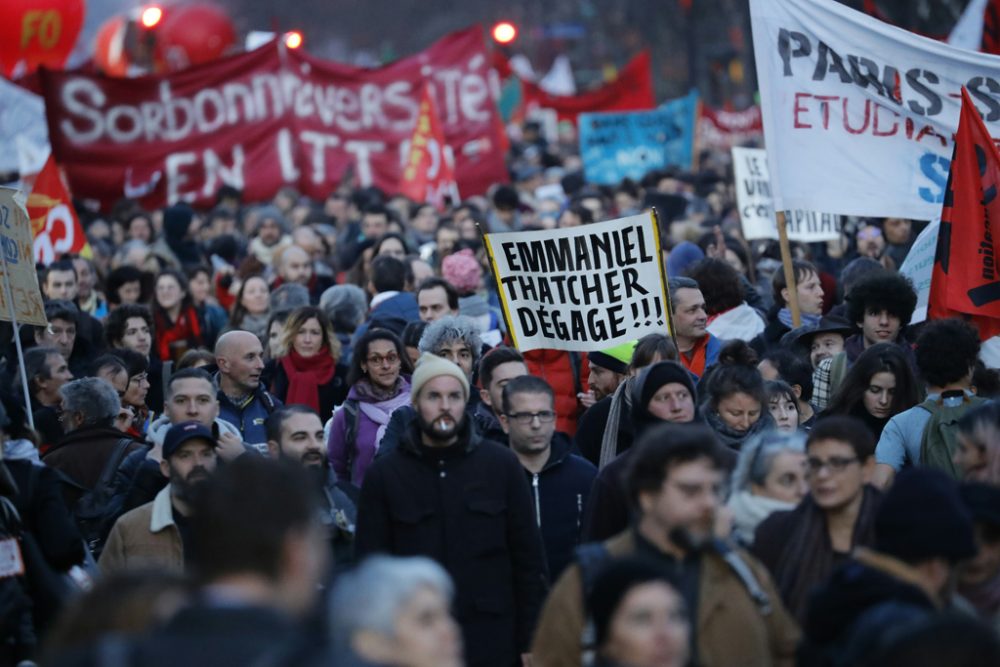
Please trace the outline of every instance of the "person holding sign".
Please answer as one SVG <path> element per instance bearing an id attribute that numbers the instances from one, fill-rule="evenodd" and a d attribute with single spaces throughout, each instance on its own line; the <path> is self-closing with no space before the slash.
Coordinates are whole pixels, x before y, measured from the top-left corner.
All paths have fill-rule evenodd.
<path id="1" fill-rule="evenodd" d="M 697 282 L 690 278 L 678 277 L 669 279 L 670 300 L 672 307 L 671 320 L 681 363 L 697 377 L 703 376 L 706 370 L 716 363 L 722 345 L 721 341 L 710 334 L 706 330 L 708 319 L 704 297 Z"/>

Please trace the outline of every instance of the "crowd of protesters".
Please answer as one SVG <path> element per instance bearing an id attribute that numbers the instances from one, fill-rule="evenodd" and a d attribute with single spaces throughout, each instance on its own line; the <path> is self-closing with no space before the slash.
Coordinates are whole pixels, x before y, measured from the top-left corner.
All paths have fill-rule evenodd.
<path id="1" fill-rule="evenodd" d="M 3 329 L 0 518 L 0 664 L 101 665 L 271 665 L 715 667 L 719 666 L 1000 665 L 1000 406 L 1000 377 L 982 361 L 978 331 L 959 319 L 911 324 L 918 295 L 898 269 L 920 227 L 909 220 L 847 219 L 839 241 L 792 245 L 794 285 L 787 284 L 776 242 L 743 239 L 729 165 L 722 154 L 705 152 L 694 171 L 664 170 L 609 188 L 586 184 L 573 144 L 547 143 L 531 124 L 510 152 L 512 183 L 439 209 L 367 187 L 334 186 L 325 201 L 312 201 L 285 187 L 269 202 L 245 202 L 237 189 L 223 186 L 213 207 L 200 211 L 182 203 L 151 212 L 126 199 L 102 216 L 80 207 L 93 257 L 62 257 L 38 271 L 49 327 L 22 327 L 24 391 L 11 328 Z M 673 329 L 599 352 L 517 351 L 511 345 L 481 233 L 577 227 L 635 213 L 658 207 Z"/>

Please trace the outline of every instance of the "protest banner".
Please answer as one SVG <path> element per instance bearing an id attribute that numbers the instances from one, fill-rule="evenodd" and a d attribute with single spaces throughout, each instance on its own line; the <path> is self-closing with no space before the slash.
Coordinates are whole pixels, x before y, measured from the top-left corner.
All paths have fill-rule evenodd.
<path id="1" fill-rule="evenodd" d="M 743 146 L 750 143 L 762 144 L 763 140 L 763 127 L 760 106 L 754 105 L 742 111 L 730 111 L 714 109 L 702 103 L 699 112 L 696 139 L 699 148 L 726 151 L 735 146 Z"/>
<path id="2" fill-rule="evenodd" d="M 652 80 L 651 58 L 649 51 L 643 51 L 622 68 L 617 77 L 612 81 L 595 90 L 568 96 L 553 95 L 544 91 L 536 84 L 521 80 L 521 103 L 524 108 L 524 115 L 528 115 L 539 109 L 553 109 L 559 121 L 569 121 L 575 124 L 580 113 L 649 110 L 656 106 Z"/>
<path id="3" fill-rule="evenodd" d="M 441 121 L 429 89 L 426 85 L 421 99 L 417 122 L 410 141 L 399 190 L 401 194 L 417 202 L 425 202 L 433 204 L 438 210 L 444 210 L 447 198 L 454 202 L 459 201 L 453 166 L 454 157 L 446 143 Z"/>
<path id="4" fill-rule="evenodd" d="M 639 180 L 650 171 L 670 166 L 691 167 L 694 137 L 694 123 L 698 102 L 697 93 L 693 92 L 686 97 L 671 101 L 652 111 L 616 113 L 593 113 L 581 114 L 578 119 L 580 154 L 584 164 L 585 177 L 588 182 L 606 185 L 615 185 L 625 178 Z"/>
<path id="5" fill-rule="evenodd" d="M 8 188 L 0 188 L 0 248 L 2 252 L 3 288 L 0 292 L 0 320 L 43 326 L 47 325 L 33 255 L 31 224 L 24 203 L 23 193 Z"/>
<path id="6" fill-rule="evenodd" d="M 41 78 L 53 151 L 76 196 L 99 200 L 105 209 L 125 194 L 138 199 L 147 210 L 180 201 L 209 205 L 220 185 L 229 184 L 242 190 L 247 201 L 268 200 L 281 186 L 292 185 L 308 196 L 323 200 L 351 168 L 361 186 L 375 185 L 392 194 L 398 191 L 408 140 L 412 136 L 425 83 L 430 86 L 456 166 L 459 189 L 465 195 L 483 194 L 491 184 L 508 180 L 499 134 L 501 128 L 482 29 L 475 27 L 446 36 L 424 51 L 375 70 L 322 61 L 299 50 L 286 50 L 279 42 L 169 75 L 119 79 L 82 72 L 43 71 Z"/>
<path id="7" fill-rule="evenodd" d="M 836 2 L 811 0 L 750 0 L 754 47 L 774 201 L 777 209 L 813 209 L 848 215 L 894 217 L 929 220 L 940 214 L 959 115 L 961 88 L 965 85 L 991 132 L 1000 137 L 1000 59 L 952 47 L 890 26 Z"/>
<path id="8" fill-rule="evenodd" d="M 669 313 L 658 230 L 650 213 L 573 228 L 541 231 L 487 234 L 485 240 L 505 315 L 515 347 L 522 351 L 542 348 L 575 351 L 593 351 L 615 346 L 651 333 L 669 333 Z"/>
<path id="9" fill-rule="evenodd" d="M 935 253 L 941 220 L 937 219 L 930 222 L 915 239 L 899 269 L 899 273 L 909 278 L 912 282 L 917 295 L 917 304 L 910 321 L 913 324 L 925 321 L 927 317 L 928 304 Z"/>
<path id="10" fill-rule="evenodd" d="M 944 205 L 942 209 L 928 302 L 928 320 L 962 317 L 977 327 L 983 340 L 1000 334 L 1000 275 L 996 261 L 1000 229 L 1000 153 L 975 108 L 967 91 L 963 89 L 961 115 Z"/>
<path id="11" fill-rule="evenodd" d="M 91 257 L 91 250 L 82 226 L 74 209 L 70 195 L 62 181 L 55 160 L 51 155 L 35 181 L 33 189 L 27 200 L 27 209 L 31 223 L 33 238 L 34 261 L 47 266 L 63 254 L 70 253 Z"/>
<path id="12" fill-rule="evenodd" d="M 744 236 L 748 239 L 778 239 L 779 237 L 771 191 L 771 181 L 769 174 L 766 151 L 762 149 L 732 147 L 732 153 L 737 199 Z M 814 242 L 830 240 L 839 238 L 843 221 L 840 216 L 812 211 L 785 211 L 785 219 L 789 239 L 801 242 Z"/>

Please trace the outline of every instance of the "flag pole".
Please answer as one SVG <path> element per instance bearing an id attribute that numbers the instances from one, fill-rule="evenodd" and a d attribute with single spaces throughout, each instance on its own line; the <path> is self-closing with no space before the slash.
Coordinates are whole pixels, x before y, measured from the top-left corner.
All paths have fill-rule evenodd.
<path id="1" fill-rule="evenodd" d="M 2 262 L 4 290 L 12 326 L 24 399 L 28 423 L 33 431 L 35 427 L 30 394 L 19 330 L 20 326 L 17 321 L 10 282 L 10 278 L 5 253 L 0 251 L 0 262 Z"/>
<path id="2" fill-rule="evenodd" d="M 791 312 L 793 327 L 798 328 L 801 324 L 801 318 L 797 293 L 797 289 L 786 225 L 785 211 L 777 211 L 776 220 L 779 237 L 779 242 L 785 281 L 788 291 L 788 305 Z"/>

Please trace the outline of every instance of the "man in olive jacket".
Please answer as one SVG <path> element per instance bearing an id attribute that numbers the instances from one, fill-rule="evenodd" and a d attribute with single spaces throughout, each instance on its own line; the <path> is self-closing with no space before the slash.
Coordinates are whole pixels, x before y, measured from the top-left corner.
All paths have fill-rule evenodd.
<path id="1" fill-rule="evenodd" d="M 691 620 L 691 664 L 708 667 L 792 665 L 800 631 L 784 606 L 764 567 L 745 552 L 732 549 L 712 538 L 716 514 L 721 505 L 725 460 L 710 428 L 695 424 L 669 424 L 650 430 L 639 443 L 627 479 L 632 502 L 636 504 L 641 518 L 632 528 L 600 545 L 587 545 L 576 564 L 567 569 L 555 585 L 543 609 L 532 648 L 533 667 L 579 667 L 583 651 L 596 648 L 587 644 L 585 590 L 594 582 L 591 574 L 603 561 L 627 555 L 641 555 L 668 565 L 676 577 Z"/>
<path id="2" fill-rule="evenodd" d="M 530 491 L 518 460 L 507 448 L 479 438 L 465 412 L 469 394 L 468 378 L 456 364 L 426 352 L 419 360 L 411 382 L 416 417 L 406 429 L 397 448 L 378 459 L 366 473 L 361 492 L 356 535 L 356 551 L 359 559 L 378 551 L 400 556 L 422 555 L 436 559 L 454 579 L 456 593 L 453 611 L 463 630 L 467 664 L 471 667 L 490 666 L 505 667 L 520 664 L 521 654 L 526 653 L 537 615 L 546 591 L 546 569 L 540 533 L 533 514 Z"/>

